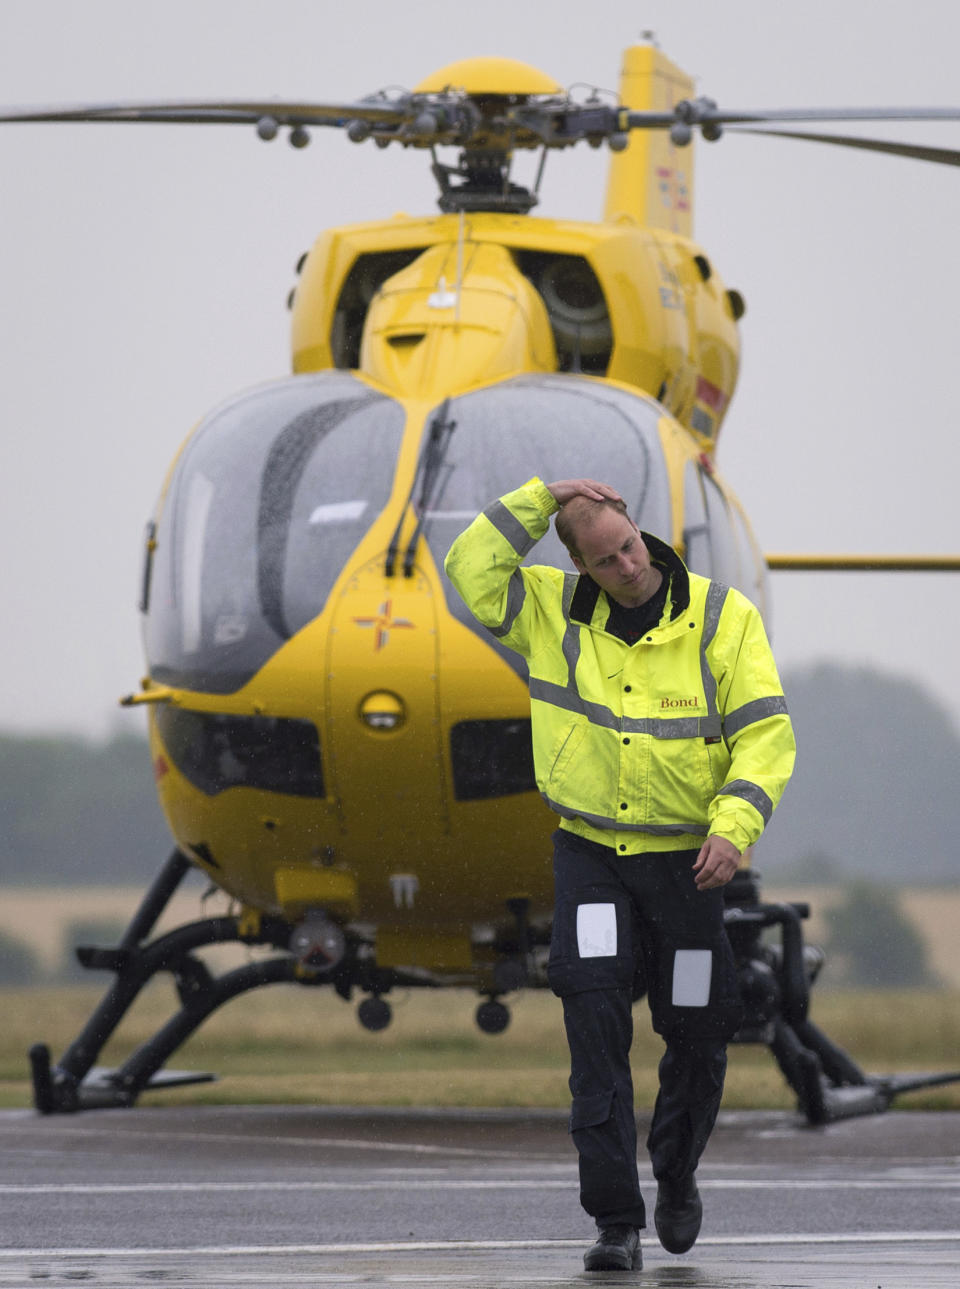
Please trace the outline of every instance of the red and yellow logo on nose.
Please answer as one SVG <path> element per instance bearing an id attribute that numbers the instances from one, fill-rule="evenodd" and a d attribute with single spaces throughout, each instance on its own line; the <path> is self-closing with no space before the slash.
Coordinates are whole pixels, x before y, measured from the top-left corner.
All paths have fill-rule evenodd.
<path id="1" fill-rule="evenodd" d="M 385 647 L 389 639 L 389 633 L 396 629 L 414 629 L 416 624 L 405 618 L 394 618 L 392 614 L 392 599 L 387 599 L 379 606 L 378 615 L 374 617 L 354 617 L 352 622 L 361 627 L 374 629 L 374 650 L 378 651 Z"/>

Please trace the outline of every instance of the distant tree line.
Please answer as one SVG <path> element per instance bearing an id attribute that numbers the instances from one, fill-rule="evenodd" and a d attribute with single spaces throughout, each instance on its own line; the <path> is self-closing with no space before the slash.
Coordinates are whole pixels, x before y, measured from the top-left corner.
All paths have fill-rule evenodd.
<path id="1" fill-rule="evenodd" d="M 960 735 L 948 711 L 926 690 L 911 680 L 865 668 L 824 664 L 783 673 L 783 683 L 797 736 L 798 756 L 794 776 L 755 854 L 755 863 L 767 882 L 842 882 L 855 878 L 894 885 L 957 883 L 958 783 L 960 779 Z"/>
<path id="2" fill-rule="evenodd" d="M 862 988 L 892 988 L 935 987 L 941 983 L 929 965 L 927 945 L 920 931 L 901 909 L 895 891 L 861 879 L 854 882 L 845 889 L 843 899 L 826 912 L 827 936 L 825 943 L 830 980 L 836 984 Z"/>
<path id="3" fill-rule="evenodd" d="M 65 736 L 31 737 L 0 734 L 0 884 L 140 885 L 151 878 L 173 846 L 156 797 L 147 742 L 141 735 L 125 734 L 99 744 Z"/>
<path id="4" fill-rule="evenodd" d="M 0 928 L 0 987 L 53 983 L 65 983 L 106 984 L 109 978 L 105 973 L 86 970 L 81 965 L 76 954 L 76 946 L 89 945 L 104 948 L 112 948 L 118 945 L 127 925 L 123 921 L 109 918 L 83 918 L 74 920 L 65 926 L 58 960 L 50 969 L 44 965 L 34 947 L 27 939 L 28 931 L 21 935 Z"/>

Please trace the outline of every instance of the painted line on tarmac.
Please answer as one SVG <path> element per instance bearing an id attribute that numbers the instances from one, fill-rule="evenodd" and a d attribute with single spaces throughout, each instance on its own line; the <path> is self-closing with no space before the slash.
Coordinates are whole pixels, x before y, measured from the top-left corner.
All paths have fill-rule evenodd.
<path id="1" fill-rule="evenodd" d="M 0 1183 L 0 1195 L 139 1194 L 165 1193 L 286 1192 L 395 1191 L 400 1184 L 406 1190 L 459 1190 L 464 1191 L 569 1189 L 576 1179 L 572 1177 L 555 1179 L 536 1177 L 525 1179 L 453 1179 L 440 1177 L 424 1179 L 406 1177 L 401 1181 L 397 1177 L 362 1182 L 301 1180 L 295 1181 L 189 1181 L 109 1183 Z M 781 1190 L 824 1192 L 832 1190 L 901 1191 L 960 1190 L 960 1177 L 897 1179 L 811 1179 L 777 1180 L 717 1179 L 699 1181 L 700 1190 L 768 1190 L 774 1185 Z"/>
<path id="2" fill-rule="evenodd" d="M 450 1156 L 488 1160 L 516 1159 L 521 1160 L 556 1160 L 556 1154 L 538 1154 L 520 1150 L 484 1149 L 381 1140 L 329 1137 L 277 1136 L 271 1140 L 275 1146 L 405 1153 L 416 1155 Z M 115 1138 L 118 1143 L 133 1138 L 144 1138 L 165 1142 L 179 1140 L 190 1142 L 239 1143 L 249 1147 L 256 1138 L 244 1133 L 191 1132 L 181 1131 L 156 1131 L 124 1128 Z M 84 1137 L 102 1141 L 104 1136 L 102 1128 L 62 1127 L 57 1124 L 57 1137 Z"/>
<path id="3" fill-rule="evenodd" d="M 322 1255 L 480 1251 L 516 1251 L 546 1249 L 586 1248 L 590 1238 L 579 1239 L 426 1241 L 276 1245 L 237 1245 L 181 1247 L 93 1247 L 0 1249 L 0 1260 L 31 1258 L 99 1258 L 108 1257 L 131 1258 Z M 883 1232 L 766 1234 L 702 1237 L 697 1242 L 697 1247 L 763 1247 L 809 1245 L 846 1245 L 960 1243 L 959 1230 L 951 1232 Z M 656 1240 L 645 1239 L 640 1242 L 646 1247 L 659 1247 Z"/>
<path id="4" fill-rule="evenodd" d="M 226 1182 L 96 1183 L 0 1183 L 0 1194 L 114 1194 L 204 1192 L 232 1192 L 397 1191 L 400 1186 L 405 1190 L 481 1190 L 522 1189 L 526 1190 L 567 1189 L 577 1184 L 573 1177 L 560 1180 L 539 1179 L 523 1180 L 446 1180 L 440 1178 L 417 1180 L 396 1178 L 367 1182 L 276 1181 Z"/>

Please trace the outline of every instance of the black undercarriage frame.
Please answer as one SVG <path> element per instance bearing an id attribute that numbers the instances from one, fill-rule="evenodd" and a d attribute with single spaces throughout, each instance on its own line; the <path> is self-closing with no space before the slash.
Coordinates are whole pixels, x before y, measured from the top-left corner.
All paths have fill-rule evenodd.
<path id="1" fill-rule="evenodd" d="M 30 1050 L 35 1106 L 43 1114 L 133 1105 L 141 1091 L 214 1080 L 214 1075 L 163 1069 L 168 1058 L 221 1005 L 246 992 L 271 983 L 329 984 L 346 1000 L 355 988 L 368 994 L 367 1004 L 396 987 L 439 987 L 445 982 L 428 974 L 380 967 L 351 942 L 343 959 L 326 973 L 309 968 L 287 950 L 294 925 L 278 918 L 206 917 L 149 940 L 155 924 L 192 864 L 176 850 L 160 871 L 116 949 L 77 948 L 78 959 L 85 968 L 114 971 L 115 980 L 75 1040 L 54 1066 L 47 1046 L 38 1043 Z M 734 1041 L 766 1044 L 797 1098 L 798 1108 L 811 1126 L 885 1110 L 898 1093 L 960 1081 L 960 1072 L 886 1077 L 868 1075 L 808 1018 L 810 989 L 824 958 L 820 950 L 804 944 L 801 922 L 810 912 L 805 905 L 760 902 L 757 874 L 742 870 L 726 890 L 726 922 L 738 966 L 747 1019 Z M 159 972 L 170 972 L 179 994 L 180 1009 L 116 1069 L 101 1069 L 94 1063 L 143 987 Z M 278 956 L 257 960 L 215 976 L 193 951 L 205 946 L 232 942 L 275 947 Z M 531 984 L 546 983 L 527 970 L 530 945 L 522 916 L 516 914 L 520 933 L 501 975 Z M 763 933 L 766 928 L 779 928 L 779 943 L 765 943 Z M 485 1006 L 509 1015 L 493 995 Z M 488 1028 L 503 1028 L 506 1019 Z"/>

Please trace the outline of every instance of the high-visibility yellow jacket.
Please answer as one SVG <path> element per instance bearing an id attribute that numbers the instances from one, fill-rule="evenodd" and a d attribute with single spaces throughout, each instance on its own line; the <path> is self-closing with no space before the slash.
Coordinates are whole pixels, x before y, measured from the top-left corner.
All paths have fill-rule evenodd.
<path id="1" fill-rule="evenodd" d="M 697 848 L 708 833 L 729 839 L 741 852 L 757 840 L 780 798 L 793 766 L 796 745 L 782 689 L 758 609 L 738 591 L 691 573 L 668 544 L 642 533 L 652 558 L 671 579 L 661 622 L 632 646 L 604 630 L 611 606 L 593 579 L 546 566 L 519 567 L 523 558 L 546 531 L 557 504 L 546 486 L 536 478 L 489 506 L 453 544 L 444 565 L 452 582 L 480 623 L 528 661 L 534 759 L 537 784 L 547 803 L 562 817 L 562 826 L 626 853 Z"/>

